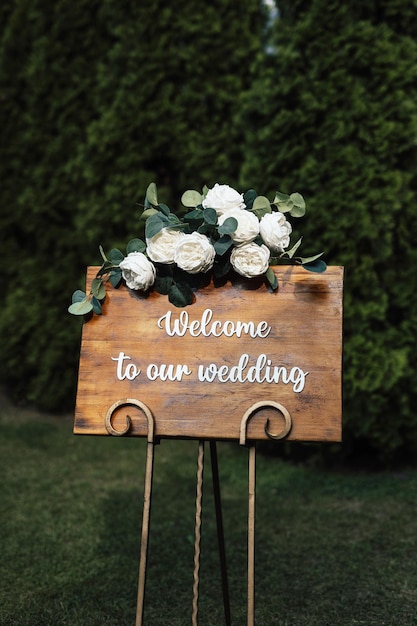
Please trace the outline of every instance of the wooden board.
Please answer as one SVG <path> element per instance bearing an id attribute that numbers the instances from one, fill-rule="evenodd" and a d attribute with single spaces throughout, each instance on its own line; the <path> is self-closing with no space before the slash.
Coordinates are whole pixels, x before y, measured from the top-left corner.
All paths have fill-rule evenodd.
<path id="1" fill-rule="evenodd" d="M 133 398 L 145 404 L 154 416 L 156 437 L 239 439 L 242 416 L 257 402 L 278 402 L 290 415 L 292 427 L 286 439 L 302 441 L 341 441 L 342 322 L 343 267 L 329 267 L 324 274 L 314 274 L 296 266 L 281 266 L 274 269 L 279 281 L 279 290 L 272 294 L 262 281 L 242 281 L 220 287 L 208 286 L 196 292 L 196 303 L 183 309 L 173 307 L 165 296 L 152 292 L 147 298 L 122 286 L 118 289 L 108 288 L 102 316 L 95 316 L 83 325 L 74 433 L 108 435 L 104 419 L 110 407 L 117 401 Z M 247 439 L 268 439 L 263 426 L 269 417 L 269 432 L 282 432 L 284 424 L 283 413 L 272 408 L 261 408 L 248 422 Z M 130 436 L 147 436 L 147 422 L 143 411 L 133 405 L 115 410 L 111 423 L 116 430 L 125 428 L 126 414 L 131 417 Z M 87 282 L 88 286 L 99 268 L 88 268 Z"/>

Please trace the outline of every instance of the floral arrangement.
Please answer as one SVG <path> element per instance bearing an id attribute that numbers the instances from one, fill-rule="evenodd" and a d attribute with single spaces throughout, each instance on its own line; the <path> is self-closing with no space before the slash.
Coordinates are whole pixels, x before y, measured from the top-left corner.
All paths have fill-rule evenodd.
<path id="1" fill-rule="evenodd" d="M 277 278 L 271 267 L 280 263 L 299 264 L 307 270 L 320 273 L 326 271 L 326 263 L 321 259 L 322 253 L 306 258 L 296 256 L 302 237 L 289 249 L 292 226 L 286 217 L 299 218 L 305 214 L 305 202 L 301 194 L 295 192 L 289 195 L 277 192 L 273 200 L 260 196 L 252 189 L 242 194 L 229 186 L 217 183 L 210 189 L 205 187 L 202 193 L 190 189 L 182 195 L 181 202 L 188 212 L 181 218 L 171 211 L 168 206 L 159 202 L 155 183 L 151 183 L 147 189 L 142 217 L 145 219 L 145 241 L 135 238 L 128 242 L 125 256 L 119 249 L 112 249 L 107 256 L 100 246 L 103 263 L 92 283 L 90 293 L 79 290 L 74 292 L 69 312 L 75 315 L 84 315 L 91 312 L 101 314 L 101 304 L 106 294 L 105 284 L 109 282 L 114 288 L 124 281 L 128 288 L 146 293 L 152 290 L 168 296 L 169 301 L 178 308 L 194 303 L 196 289 L 212 280 L 222 282 L 232 271 L 248 279 L 263 276 L 271 289 L 276 290 L 278 286 Z"/>

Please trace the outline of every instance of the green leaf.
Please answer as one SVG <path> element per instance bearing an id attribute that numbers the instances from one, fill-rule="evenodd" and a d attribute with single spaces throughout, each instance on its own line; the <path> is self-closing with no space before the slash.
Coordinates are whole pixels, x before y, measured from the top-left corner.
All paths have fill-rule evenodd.
<path id="1" fill-rule="evenodd" d="M 265 276 L 269 284 L 274 291 L 278 288 L 278 280 L 273 270 L 269 267 L 265 274 Z"/>
<path id="2" fill-rule="evenodd" d="M 306 257 L 304 258 L 300 257 L 299 259 L 302 264 L 311 263 L 315 261 L 321 257 L 324 253 L 323 252 L 316 255 L 310 257 Z"/>
<path id="3" fill-rule="evenodd" d="M 198 191 L 194 190 L 188 190 L 183 193 L 181 200 L 182 204 L 186 207 L 196 207 L 201 204 L 202 200 L 203 200 L 202 196 Z"/>
<path id="4" fill-rule="evenodd" d="M 151 239 L 153 237 L 165 227 L 169 226 L 170 222 L 167 217 L 160 213 L 155 214 L 150 216 L 147 220 L 145 226 L 145 235 L 147 239 Z"/>
<path id="5" fill-rule="evenodd" d="M 148 208 L 144 210 L 140 216 L 140 221 L 146 220 L 152 215 L 154 215 L 158 213 L 157 209 L 153 208 Z"/>
<path id="6" fill-rule="evenodd" d="M 94 297 L 98 299 L 99 300 L 104 299 L 106 294 L 106 290 L 102 279 L 97 277 L 92 280 L 91 289 L 92 294 L 93 293 Z"/>
<path id="7" fill-rule="evenodd" d="M 273 203 L 274 204 L 286 203 L 289 199 L 291 197 L 287 194 L 284 194 L 280 192 L 276 192 L 275 197 Z"/>
<path id="8" fill-rule="evenodd" d="M 73 302 L 68 308 L 68 312 L 74 315 L 81 316 L 89 313 L 93 310 L 93 306 L 86 295 L 83 300 Z"/>
<path id="9" fill-rule="evenodd" d="M 114 267 L 113 263 L 109 261 L 105 261 L 97 273 L 97 275 L 95 276 L 99 277 L 104 275 L 108 273 Z"/>
<path id="10" fill-rule="evenodd" d="M 259 221 L 264 215 L 272 212 L 270 201 L 264 196 L 257 196 L 253 203 L 252 212 L 258 217 Z"/>
<path id="11" fill-rule="evenodd" d="M 97 298 L 93 296 L 92 299 L 91 303 L 93 308 L 94 313 L 98 314 L 96 315 L 101 315 L 102 313 L 102 307 L 100 302 Z"/>
<path id="12" fill-rule="evenodd" d="M 253 204 L 257 196 L 257 192 L 253 189 L 249 189 L 244 195 L 244 202 L 247 209 L 252 209 Z"/>
<path id="13" fill-rule="evenodd" d="M 303 263 L 302 266 L 305 269 L 309 271 L 317 273 L 321 273 L 325 272 L 327 268 L 327 264 L 322 260 L 318 260 L 311 262 L 307 263 Z"/>
<path id="14" fill-rule="evenodd" d="M 99 250 L 104 262 L 106 262 L 108 260 L 105 254 L 103 247 L 100 244 L 99 249 Z"/>
<path id="15" fill-rule="evenodd" d="M 303 196 L 297 192 L 290 195 L 290 201 L 294 204 L 290 212 L 291 216 L 296 217 L 301 217 L 305 214 L 306 210 L 306 205 Z"/>
<path id="16" fill-rule="evenodd" d="M 288 212 L 292 210 L 294 205 L 288 194 L 284 194 L 280 192 L 276 192 L 273 204 L 277 206 L 278 210 L 283 213 Z"/>
<path id="17" fill-rule="evenodd" d="M 144 253 L 146 249 L 146 244 L 142 240 L 138 238 L 134 238 L 129 241 L 127 245 L 127 254 L 129 254 L 133 252 L 140 252 Z"/>
<path id="18" fill-rule="evenodd" d="M 169 216 L 170 214 L 170 210 L 168 206 L 164 204 L 160 204 L 159 203 L 158 208 L 162 214 L 163 213 L 165 216 Z"/>
<path id="19" fill-rule="evenodd" d="M 212 225 L 216 225 L 217 221 L 217 213 L 215 209 L 210 208 L 206 208 L 203 212 L 203 216 L 206 223 Z"/>
<path id="20" fill-rule="evenodd" d="M 157 194 L 157 189 L 156 184 L 152 182 L 149 185 L 146 192 L 146 199 L 151 206 L 156 207 L 157 207 L 158 203 Z"/>
<path id="21" fill-rule="evenodd" d="M 302 241 L 302 236 L 294 245 L 292 248 L 286 251 L 285 250 L 285 254 L 289 257 L 287 258 L 292 258 L 299 247 Z"/>
<path id="22" fill-rule="evenodd" d="M 221 256 L 216 262 L 213 267 L 213 272 L 215 277 L 217 278 L 221 278 L 227 274 L 230 270 L 232 267 L 230 260 L 228 256 Z"/>
<path id="23" fill-rule="evenodd" d="M 168 295 L 170 289 L 173 283 L 173 278 L 170 276 L 156 276 L 155 282 L 153 287 L 155 291 L 163 295 Z"/>
<path id="24" fill-rule="evenodd" d="M 218 227 L 218 231 L 220 235 L 227 235 L 231 233 L 235 232 L 238 226 L 238 223 L 236 219 L 232 217 L 229 217 Z"/>
<path id="25" fill-rule="evenodd" d="M 178 283 L 173 283 L 169 289 L 168 296 L 169 301 L 176 307 L 183 307 L 187 305 L 192 304 L 194 300 L 194 294 L 191 288 L 187 283 L 180 282 Z"/>
<path id="26" fill-rule="evenodd" d="M 233 242 L 229 235 L 225 235 L 221 237 L 214 243 L 214 247 L 216 252 L 219 256 L 221 256 L 226 253 L 233 244 Z"/>
<path id="27" fill-rule="evenodd" d="M 120 283 L 122 279 L 122 271 L 119 269 L 115 269 L 113 270 L 112 270 L 109 277 L 109 281 L 111 285 L 115 288 L 117 288 Z"/>
<path id="28" fill-rule="evenodd" d="M 197 208 L 192 211 L 188 212 L 184 217 L 185 220 L 202 220 L 203 218 L 203 212 L 201 209 Z"/>
<path id="29" fill-rule="evenodd" d="M 109 253 L 108 257 L 110 261 L 113 265 L 118 265 L 125 257 L 123 253 L 118 249 L 111 249 Z"/>
<path id="30" fill-rule="evenodd" d="M 82 302 L 86 297 L 87 297 L 85 292 L 81 290 L 77 290 L 73 292 L 72 297 L 72 303 Z"/>

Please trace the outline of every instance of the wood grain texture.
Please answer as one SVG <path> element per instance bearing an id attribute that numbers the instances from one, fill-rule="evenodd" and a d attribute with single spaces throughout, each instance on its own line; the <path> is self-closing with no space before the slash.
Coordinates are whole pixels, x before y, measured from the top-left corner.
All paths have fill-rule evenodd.
<path id="1" fill-rule="evenodd" d="M 118 289 L 108 288 L 102 316 L 95 316 L 83 325 L 74 433 L 106 435 L 105 416 L 110 406 L 124 398 L 137 398 L 149 408 L 155 418 L 155 437 L 238 440 L 242 417 L 252 404 L 262 401 L 274 401 L 284 406 L 291 415 L 292 427 L 287 439 L 301 441 L 340 441 L 342 416 L 342 346 L 343 268 L 332 266 L 323 274 L 314 274 L 295 266 L 281 266 L 274 269 L 279 281 L 279 290 L 272 294 L 261 281 L 237 281 L 220 287 L 208 286 L 196 292 L 196 302 L 182 310 L 172 306 L 165 296 L 152 292 L 147 298 L 122 286 Z M 246 373 L 263 353 L 273 366 L 284 367 L 289 374 L 294 367 L 307 373 L 303 390 L 296 393 L 293 383 L 273 382 L 221 382 L 217 379 L 210 383 L 198 380 L 198 368 L 211 365 L 235 367 L 244 353 L 249 356 Z M 207 308 L 213 311 L 213 320 L 236 322 L 265 322 L 272 328 L 267 337 L 227 336 L 170 336 L 158 324 L 158 320 L 170 311 L 174 320 L 186 309 L 190 323 L 200 319 Z M 285 423 L 280 413 L 270 408 L 258 411 L 248 423 L 247 439 L 267 439 L 264 429 L 265 421 L 269 418 L 269 432 L 281 431 Z M 126 425 L 126 414 L 131 417 L 131 427 L 127 436 L 147 436 L 147 419 L 138 407 L 123 407 L 111 418 L 114 428 L 122 430 Z M 180 380 L 150 380 L 146 371 L 153 364 L 153 372 L 163 364 L 187 365 L 191 373 Z M 132 363 L 142 371 L 134 380 L 117 380 L 117 359 L 121 352 L 130 357 L 124 364 Z M 87 282 L 88 286 L 99 268 L 93 267 L 88 269 Z"/>

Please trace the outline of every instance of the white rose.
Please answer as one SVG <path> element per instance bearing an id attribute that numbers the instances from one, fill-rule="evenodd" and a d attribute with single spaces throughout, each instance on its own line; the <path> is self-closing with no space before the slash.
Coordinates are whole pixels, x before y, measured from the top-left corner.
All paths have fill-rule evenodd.
<path id="1" fill-rule="evenodd" d="M 292 226 L 286 219 L 283 213 L 279 212 L 273 212 L 264 215 L 260 221 L 260 233 L 263 240 L 268 247 L 273 250 L 282 252 L 289 246 L 290 240 L 290 235 L 292 231 Z"/>
<path id="2" fill-rule="evenodd" d="M 259 221 L 254 213 L 244 210 L 235 208 L 230 210 L 219 217 L 218 222 L 220 226 L 224 221 L 230 217 L 232 217 L 236 219 L 238 223 L 237 229 L 229 235 L 235 244 L 249 243 L 257 237 L 259 233 Z"/>
<path id="3" fill-rule="evenodd" d="M 131 252 L 119 265 L 124 279 L 127 285 L 130 289 L 146 291 L 148 289 L 152 286 L 155 280 L 156 271 L 154 266 L 142 252 Z"/>
<path id="4" fill-rule="evenodd" d="M 215 255 L 214 247 L 206 236 L 197 232 L 190 234 L 185 234 L 178 242 L 175 251 L 174 259 L 176 264 L 182 269 L 191 274 L 203 273 L 209 271 L 213 266 Z"/>
<path id="5" fill-rule="evenodd" d="M 236 272 L 245 277 L 249 278 L 258 276 L 264 274 L 267 270 L 269 266 L 270 251 L 265 245 L 259 246 L 254 243 L 248 243 L 234 248 L 231 254 L 230 260 L 232 265 Z"/>
<path id="6" fill-rule="evenodd" d="M 214 208 L 219 216 L 233 209 L 244 209 L 246 205 L 244 203 L 243 195 L 239 193 L 228 185 L 220 185 L 216 183 L 213 188 L 209 190 L 205 198 L 202 203 L 203 208 Z"/>
<path id="7" fill-rule="evenodd" d="M 146 238 L 147 250 L 147 254 L 152 261 L 166 264 L 170 264 L 174 263 L 174 256 L 175 248 L 178 242 L 184 235 L 182 232 L 174 229 L 164 228 L 151 238 Z"/>

